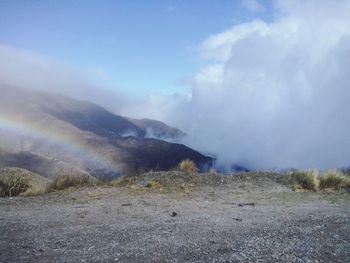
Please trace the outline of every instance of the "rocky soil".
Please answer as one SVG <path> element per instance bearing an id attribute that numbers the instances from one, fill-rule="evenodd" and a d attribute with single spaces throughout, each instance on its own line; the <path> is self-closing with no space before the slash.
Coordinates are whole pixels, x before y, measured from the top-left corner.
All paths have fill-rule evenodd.
<path id="1" fill-rule="evenodd" d="M 185 185 L 179 188 L 163 187 L 150 188 L 144 187 L 152 175 L 146 175 L 138 183 L 121 187 L 98 186 L 69 190 L 33 197 L 0 198 L 0 262 L 349 262 L 350 254 L 350 195 L 346 193 L 326 193 L 294 192 L 270 176 L 228 176 L 221 180 L 216 179 L 207 184 Z"/>

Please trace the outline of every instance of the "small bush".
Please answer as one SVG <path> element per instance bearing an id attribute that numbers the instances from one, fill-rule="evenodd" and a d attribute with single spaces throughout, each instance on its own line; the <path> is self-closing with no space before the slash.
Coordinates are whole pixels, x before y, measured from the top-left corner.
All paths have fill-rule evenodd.
<path id="1" fill-rule="evenodd" d="M 324 175 L 319 177 L 319 188 L 322 189 L 330 188 L 337 189 L 337 190 L 341 189 L 344 183 L 347 178 L 340 172 L 333 170 L 335 171 L 329 170 L 331 171 L 327 171 Z"/>
<path id="2" fill-rule="evenodd" d="M 153 180 L 148 181 L 146 185 L 147 188 L 157 188 L 161 187 L 160 183 L 155 180 L 151 179 Z"/>
<path id="3" fill-rule="evenodd" d="M 191 160 L 188 159 L 184 160 L 179 164 L 179 166 L 180 171 L 187 173 L 194 173 L 198 171 L 198 168 L 197 168 L 195 163 Z"/>
<path id="4" fill-rule="evenodd" d="M 292 185 L 293 192 L 294 191 L 296 192 L 303 191 L 303 188 L 300 186 L 302 185 L 300 185 L 296 183 Z"/>
<path id="5" fill-rule="evenodd" d="M 73 187 L 82 186 L 90 184 L 90 180 L 89 176 L 81 175 L 83 176 L 81 176 L 62 175 L 54 178 L 54 179 L 50 184 L 48 188 L 49 188 L 49 191 L 60 190 L 67 189 L 65 188 Z"/>
<path id="6" fill-rule="evenodd" d="M 319 186 L 319 181 L 317 171 L 313 170 L 301 171 L 293 170 L 289 175 L 290 180 L 295 184 L 293 185 L 298 185 L 303 189 L 311 190 L 313 191 L 317 191 Z"/>
<path id="7" fill-rule="evenodd" d="M 5 174 L 7 175 L 2 175 L 0 178 L 0 196 L 7 196 L 11 197 L 19 195 L 19 194 L 24 192 L 28 189 L 29 185 L 29 178 L 26 176 L 19 174 Z"/>

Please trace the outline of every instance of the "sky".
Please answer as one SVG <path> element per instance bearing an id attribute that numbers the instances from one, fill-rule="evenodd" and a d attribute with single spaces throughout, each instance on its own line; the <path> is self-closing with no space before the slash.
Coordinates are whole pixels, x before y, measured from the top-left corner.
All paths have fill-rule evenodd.
<path id="1" fill-rule="evenodd" d="M 350 85 L 350 0 L 292 0 L 268 1 L 248 0 L 196 1 L 45 1 L 12 1 L 0 0 L 0 82 L 23 87 L 48 90 L 99 103 L 118 114 L 132 117 L 157 119 L 182 129 L 188 134 L 183 143 L 205 154 L 216 157 L 218 167 L 229 170 L 232 165 L 241 165 L 251 169 L 263 170 L 293 168 L 314 168 L 323 169 L 350 166 Z"/>
<path id="2" fill-rule="evenodd" d="M 253 15 L 251 11 L 254 5 L 249 10 L 249 1 L 222 0 L 218 1 L 205 0 L 181 1 L 158 0 L 143 1 L 139 0 L 129 1 L 125 0 L 109 1 L 78 0 L 74 1 L 50 1 L 34 0 L 30 1 L 6 0 L 0 0 L 0 43 L 9 46 L 46 56 L 91 73 L 99 83 L 125 93 L 141 97 L 151 93 L 170 94 L 176 92 L 184 92 L 181 86 L 182 80 L 196 72 L 203 63 L 196 52 L 196 48 L 204 38 L 233 24 L 250 19 Z"/>

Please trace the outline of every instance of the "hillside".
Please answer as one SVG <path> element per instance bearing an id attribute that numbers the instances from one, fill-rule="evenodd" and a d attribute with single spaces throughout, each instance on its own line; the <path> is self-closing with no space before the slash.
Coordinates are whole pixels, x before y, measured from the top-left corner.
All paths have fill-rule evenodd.
<path id="1" fill-rule="evenodd" d="M 178 128 L 172 127 L 160 121 L 153 120 L 147 119 L 129 119 L 131 122 L 144 132 L 145 136 L 145 137 L 152 138 L 167 140 L 172 141 L 177 141 L 186 136 L 186 134 Z"/>
<path id="2" fill-rule="evenodd" d="M 109 177 L 121 174 L 133 174 L 155 169 L 165 170 L 174 167 L 183 159 L 190 158 L 200 167 L 211 163 L 213 160 L 184 145 L 167 142 L 159 139 L 148 138 L 147 134 L 150 129 L 160 137 L 165 136 L 170 140 L 172 136 L 174 140 L 183 134 L 180 130 L 170 127 L 165 124 L 150 120 L 133 121 L 129 119 L 112 113 L 102 107 L 89 102 L 75 100 L 64 96 L 19 88 L 11 86 L 1 85 L 0 89 L 1 93 L 0 102 L 0 145 L 2 149 L 0 164 L 9 166 L 8 162 L 13 158 L 12 152 L 39 155 L 49 159 L 54 159 L 66 167 L 70 167 L 87 172 L 96 177 Z M 32 158 L 27 158 L 27 166 L 34 166 Z M 25 165 L 19 162 L 13 164 L 21 168 Z M 48 175 L 47 171 L 41 173 Z"/>
<path id="3" fill-rule="evenodd" d="M 59 175 L 69 175 L 80 176 L 89 175 L 87 172 L 69 163 L 61 161 L 57 159 L 53 159 L 26 151 L 12 152 L 8 151 L 4 151 L 0 149 L 0 167 L 16 167 L 21 168 L 40 175 L 46 178 L 51 179 Z"/>

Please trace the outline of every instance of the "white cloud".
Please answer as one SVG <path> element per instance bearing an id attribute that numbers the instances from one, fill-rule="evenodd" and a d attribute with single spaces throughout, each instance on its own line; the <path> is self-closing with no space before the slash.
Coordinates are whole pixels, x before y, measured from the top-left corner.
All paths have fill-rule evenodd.
<path id="1" fill-rule="evenodd" d="M 262 34 L 269 29 L 264 22 L 258 20 L 252 22 L 235 26 L 221 33 L 212 36 L 205 40 L 202 44 L 200 48 L 201 56 L 207 59 L 216 59 L 222 61 L 227 60 L 231 55 L 232 47 L 239 41 L 256 32 Z"/>
<path id="2" fill-rule="evenodd" d="M 276 1 L 272 22 L 265 22 L 258 20 L 234 26 L 221 33 L 211 36 L 202 43 L 200 50 L 202 57 L 209 59 L 208 64 L 193 77 L 191 98 L 186 100 L 168 98 L 147 104 L 150 115 L 161 119 L 186 130 L 189 135 L 187 143 L 204 152 L 216 154 L 221 164 L 239 164 L 258 169 L 264 169 L 294 167 L 315 167 L 324 168 L 350 165 L 349 157 L 350 153 L 350 103 L 350 75 L 348 71 L 350 67 L 350 1 L 311 1 Z"/>

